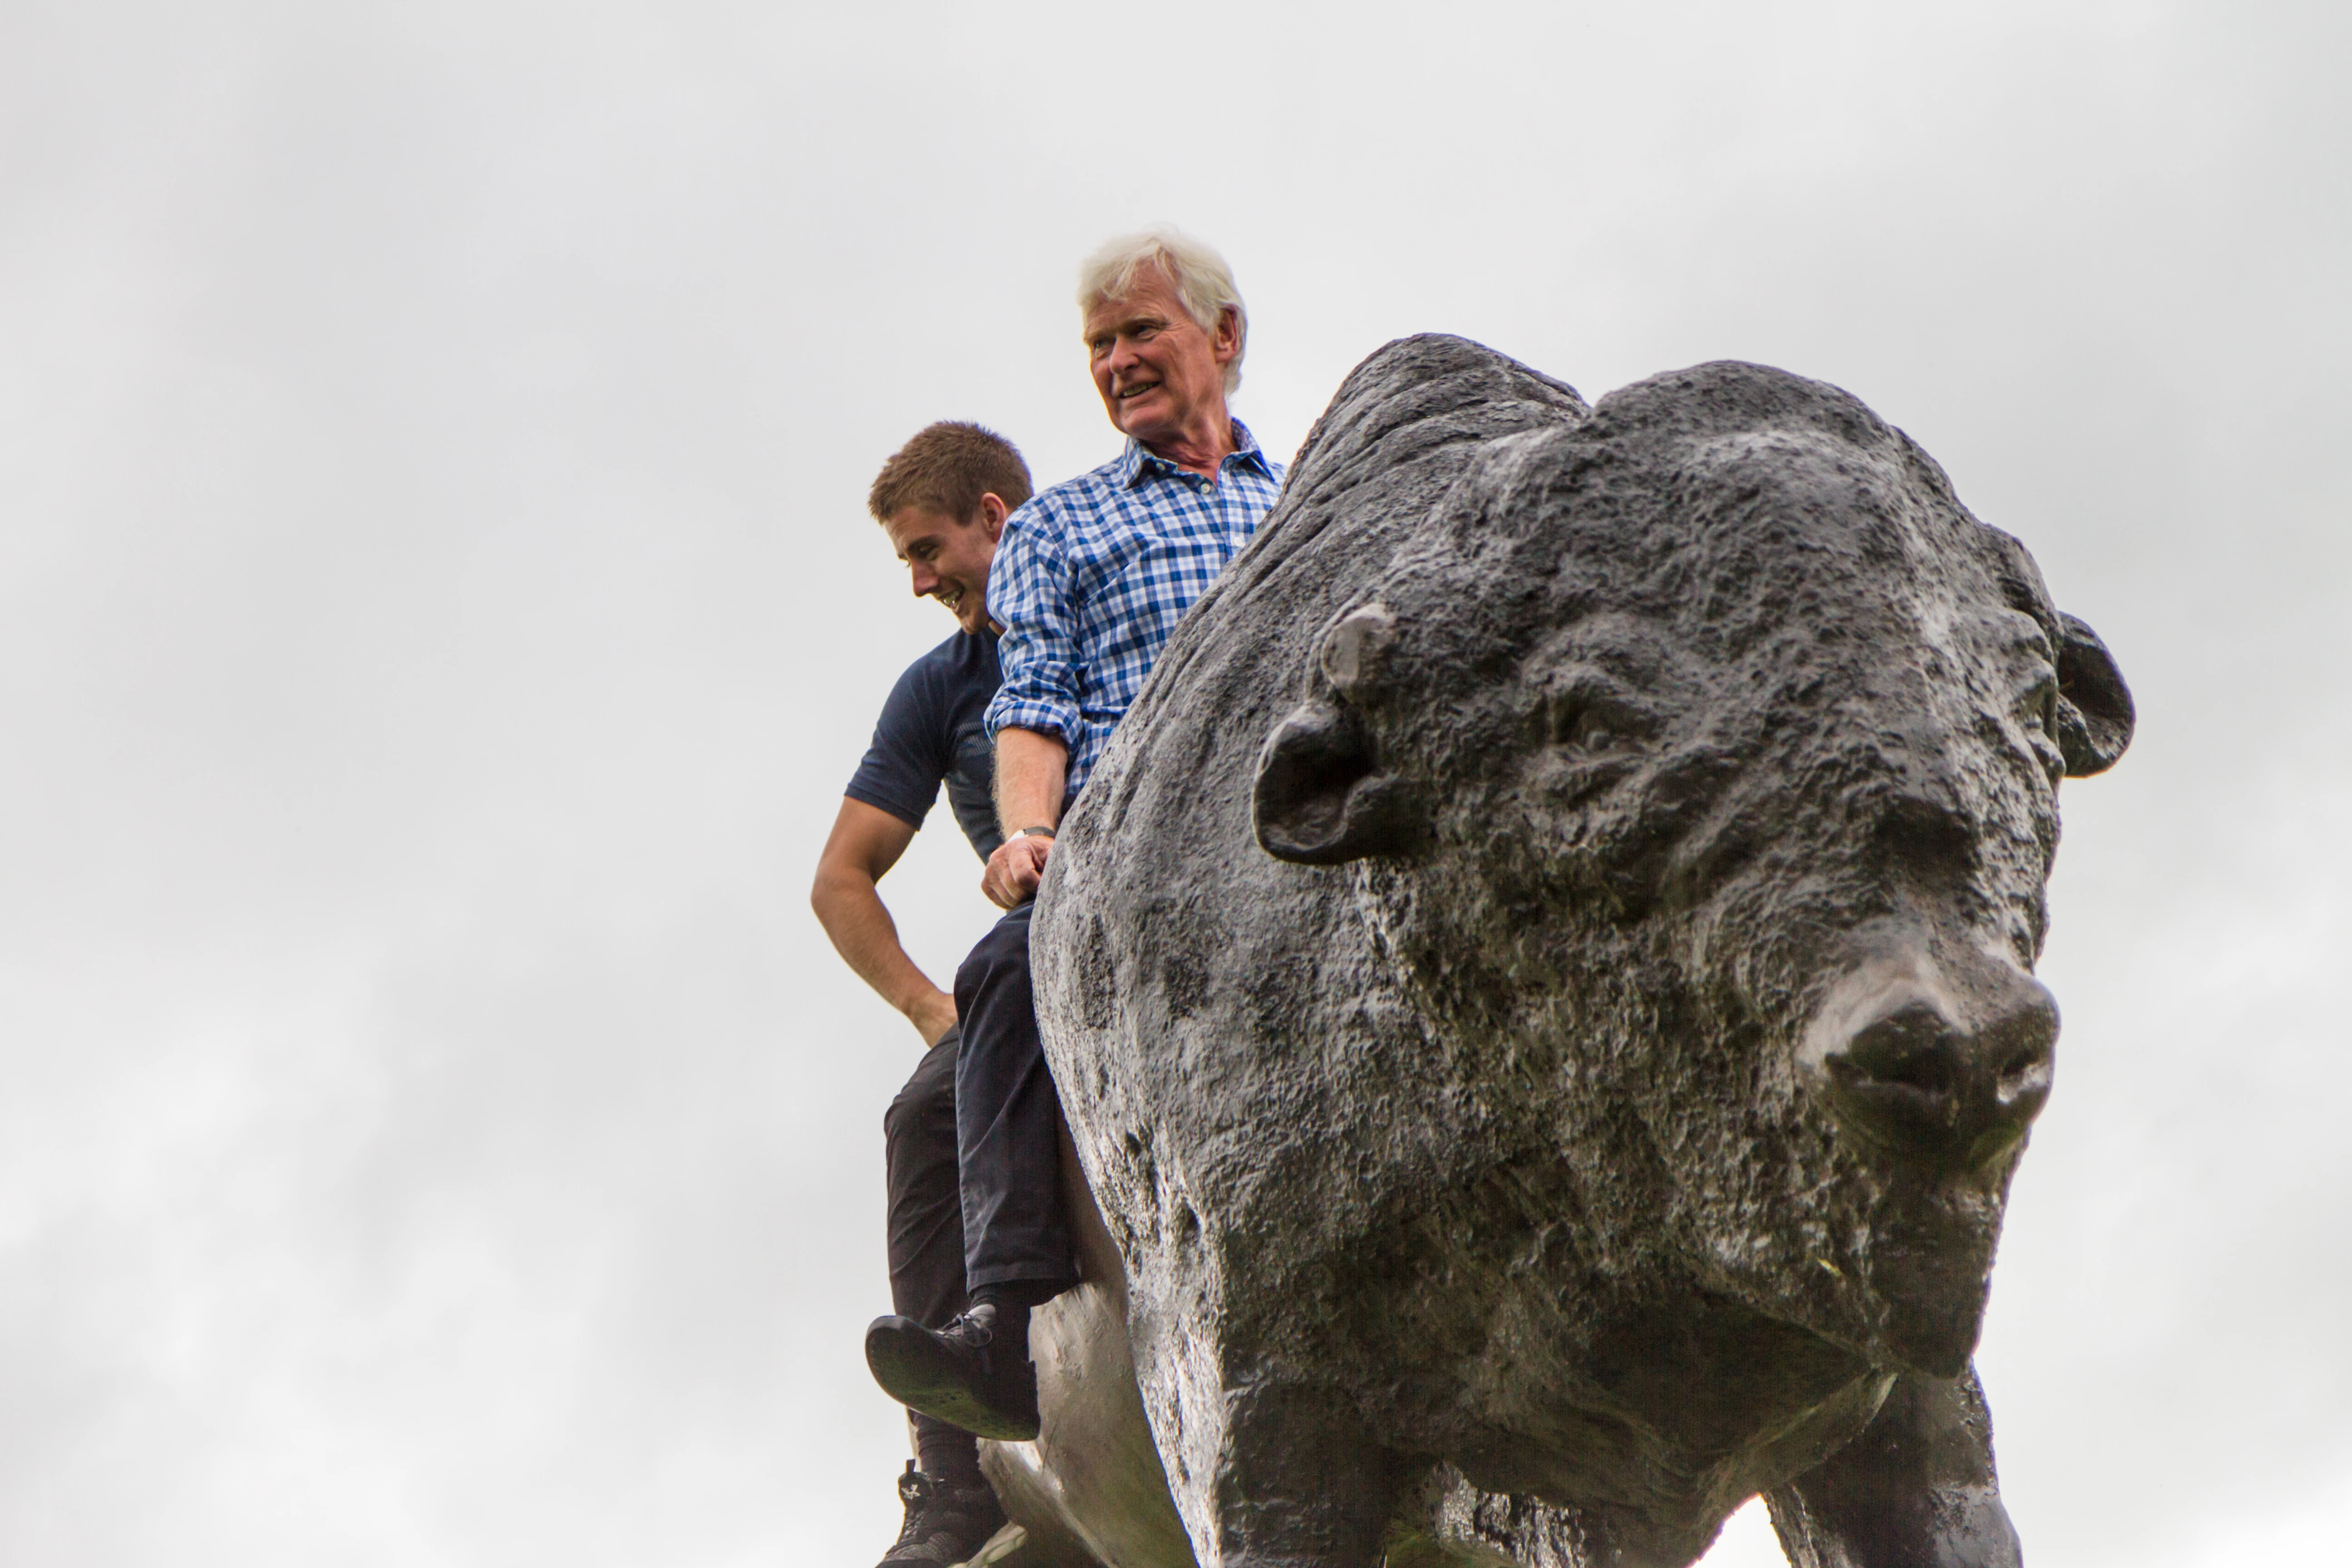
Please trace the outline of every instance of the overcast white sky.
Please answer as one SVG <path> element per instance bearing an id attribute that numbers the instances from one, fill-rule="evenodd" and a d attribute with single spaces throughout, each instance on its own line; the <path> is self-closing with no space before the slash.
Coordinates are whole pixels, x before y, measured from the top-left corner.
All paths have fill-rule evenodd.
<path id="1" fill-rule="evenodd" d="M 948 619 L 911 599 L 861 500 L 877 463 L 925 421 L 972 416 L 1011 434 L 1049 481 L 1113 452 L 1076 339 L 1075 260 L 1110 231 L 1172 219 L 1224 248 L 1254 310 L 1243 417 L 1287 454 L 1352 363 L 1403 331 L 1463 331 L 1598 395 L 1696 360 L 1749 357 L 1842 384 L 1917 437 L 2115 648 L 2140 701 L 2139 742 L 2113 775 L 2070 784 L 2046 973 L 2066 1014 L 2057 1091 L 2017 1184 L 1983 1352 L 2008 1499 L 2037 1568 L 2340 1563 L 2352 1549 L 2352 1036 L 2342 994 L 2352 942 L 2352 456 L 2350 9 L 2339 5 L 2076 3 L 1062 6 L 463 4 L 177 5 L 0 0 L 0 1561 L 17 1568 L 740 1565 L 871 1562 L 894 1533 L 900 1426 L 859 1361 L 861 1325 L 883 1309 L 879 1118 L 918 1042 L 835 961 L 804 902 L 813 859 L 883 693 Z M 942 977 L 987 921 L 973 860 L 942 812 L 886 888 L 919 955 Z M 1772 1561 L 1748 1517 L 1714 1562 Z"/>

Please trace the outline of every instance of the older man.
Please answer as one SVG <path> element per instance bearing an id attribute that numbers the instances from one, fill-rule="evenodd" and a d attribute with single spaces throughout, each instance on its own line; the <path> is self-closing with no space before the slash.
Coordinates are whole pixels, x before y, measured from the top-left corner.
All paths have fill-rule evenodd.
<path id="1" fill-rule="evenodd" d="M 1034 1375 L 1026 1350 L 1029 1310 L 1076 1281 L 1072 1243 L 1058 1189 L 1058 1102 L 1043 1055 L 1031 990 L 1027 934 L 1033 901 L 1055 831 L 1178 621 L 1255 531 L 1279 494 L 1281 472 L 1228 411 L 1246 345 L 1246 315 L 1228 267 L 1213 249 L 1168 230 L 1111 241 L 1081 268 L 1079 298 L 1091 374 L 1111 423 L 1129 438 L 1120 456 L 1092 472 L 1045 490 L 1013 516 L 995 562 L 988 602 L 1002 631 L 1003 683 L 986 715 L 996 746 L 995 801 L 1006 841 L 989 858 L 982 890 L 1008 912 L 959 970 L 955 994 L 962 1037 L 955 1072 L 968 1310 L 941 1331 L 903 1316 L 882 1317 L 867 1331 L 866 1356 L 879 1384 L 908 1406 L 986 1436 L 1019 1441 L 1038 1434 Z"/>

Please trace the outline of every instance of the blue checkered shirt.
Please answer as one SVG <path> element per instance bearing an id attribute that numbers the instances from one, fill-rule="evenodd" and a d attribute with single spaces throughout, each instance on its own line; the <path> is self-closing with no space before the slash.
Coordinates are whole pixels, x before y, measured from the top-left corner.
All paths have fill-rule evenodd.
<path id="1" fill-rule="evenodd" d="M 1279 495 L 1283 469 L 1265 456 L 1246 428 L 1235 420 L 1232 430 L 1238 449 L 1223 459 L 1215 483 L 1156 457 L 1130 438 L 1119 458 L 1036 495 L 1012 516 L 992 563 L 987 590 L 990 614 L 1005 628 L 998 647 L 1003 679 L 984 717 L 992 739 L 1007 725 L 1056 734 L 1068 749 L 1066 793 L 1076 795 L 1180 619 L 1254 532 Z"/>

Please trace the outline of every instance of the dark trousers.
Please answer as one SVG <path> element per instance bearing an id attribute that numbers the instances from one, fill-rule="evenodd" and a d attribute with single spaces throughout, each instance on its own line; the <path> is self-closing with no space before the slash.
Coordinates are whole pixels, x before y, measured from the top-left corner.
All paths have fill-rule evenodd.
<path id="1" fill-rule="evenodd" d="M 955 1095 L 966 1280 L 970 1289 L 1020 1283 L 1037 1301 L 1076 1280 L 1073 1247 L 1059 1190 L 1059 1100 L 1043 1054 L 1031 984 L 1029 934 L 1034 900 L 1006 914 L 976 946 L 958 972 L 954 989 L 962 1042 L 957 1058 Z"/>
<path id="2" fill-rule="evenodd" d="M 887 1183 L 887 1253 L 893 1311 L 929 1327 L 942 1327 L 966 1309 L 963 1237 L 956 1135 L 955 1083 L 958 1034 L 953 1029 L 922 1058 L 884 1117 Z"/>
<path id="3" fill-rule="evenodd" d="M 955 1073 L 960 1037 L 952 1028 L 922 1059 L 884 1115 L 887 1193 L 887 1255 L 893 1312 L 931 1328 L 942 1328 L 967 1308 L 964 1254 L 956 1129 Z M 937 1476 L 966 1470 L 977 1461 L 971 1434 L 919 1413 L 908 1412 L 924 1471 Z"/>

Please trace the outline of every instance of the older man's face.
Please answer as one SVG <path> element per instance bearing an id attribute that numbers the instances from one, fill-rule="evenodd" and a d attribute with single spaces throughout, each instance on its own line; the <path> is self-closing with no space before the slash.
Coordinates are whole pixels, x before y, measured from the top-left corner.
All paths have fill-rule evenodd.
<path id="1" fill-rule="evenodd" d="M 1113 426 L 1154 451 L 1213 432 L 1220 435 L 1226 415 L 1223 393 L 1224 369 L 1238 350 L 1238 331 L 1229 310 L 1213 333 L 1205 331 L 1190 317 L 1174 288 L 1156 266 L 1139 269 L 1126 298 L 1100 301 L 1087 316 L 1084 329 L 1093 376 Z"/>

